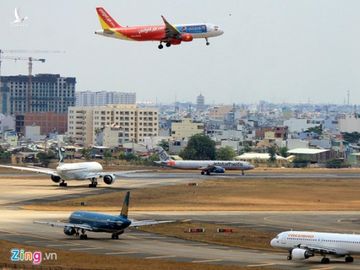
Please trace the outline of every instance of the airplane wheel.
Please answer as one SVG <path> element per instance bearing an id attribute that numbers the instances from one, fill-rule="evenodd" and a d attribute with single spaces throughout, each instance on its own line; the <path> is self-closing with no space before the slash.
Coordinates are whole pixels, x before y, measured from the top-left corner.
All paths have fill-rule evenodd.
<path id="1" fill-rule="evenodd" d="M 159 49 L 163 49 L 163 45 L 161 43 L 158 47 Z"/>
<path id="2" fill-rule="evenodd" d="M 354 260 L 354 258 L 350 256 L 348 256 L 345 258 L 345 262 L 348 263 L 352 263 Z"/>
<path id="3" fill-rule="evenodd" d="M 206 171 L 206 174 L 209 175 L 210 175 L 210 171 Z"/>
<path id="4" fill-rule="evenodd" d="M 87 235 L 85 234 L 81 234 L 80 236 L 80 240 L 86 240 L 87 239 Z"/>
<path id="5" fill-rule="evenodd" d="M 172 44 L 168 42 L 167 44 L 166 42 L 166 47 L 170 47 L 171 45 Z"/>
<path id="6" fill-rule="evenodd" d="M 201 171 L 201 175 L 204 175 L 205 174 L 204 171 Z"/>
<path id="7" fill-rule="evenodd" d="M 287 258 L 287 260 L 292 260 L 292 256 L 290 255 L 288 255 Z"/>
<path id="8" fill-rule="evenodd" d="M 67 183 L 66 182 L 62 182 L 58 184 L 60 185 L 59 186 L 63 187 L 67 187 Z"/>
<path id="9" fill-rule="evenodd" d="M 330 259 L 328 258 L 322 258 L 321 261 L 322 264 L 326 264 L 330 263 Z"/>
<path id="10" fill-rule="evenodd" d="M 208 42 L 206 42 L 206 45 L 209 46 L 211 44 Z"/>
<path id="11" fill-rule="evenodd" d="M 117 234 L 112 234 L 111 238 L 114 239 L 119 239 L 119 235 Z"/>

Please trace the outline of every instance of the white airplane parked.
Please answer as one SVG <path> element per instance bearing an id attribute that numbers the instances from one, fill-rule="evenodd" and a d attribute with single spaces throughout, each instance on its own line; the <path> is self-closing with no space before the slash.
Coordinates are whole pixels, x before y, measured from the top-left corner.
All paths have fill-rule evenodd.
<path id="1" fill-rule="evenodd" d="M 201 170 L 202 175 L 206 174 L 209 175 L 212 173 L 225 173 L 225 170 L 241 170 L 243 175 L 245 170 L 249 170 L 254 169 L 254 166 L 247 162 L 243 161 L 233 161 L 211 160 L 173 160 L 166 152 L 162 147 L 157 147 L 153 149 L 158 153 L 160 160 L 156 163 L 170 167 L 181 169 L 196 169 Z"/>
<path id="2" fill-rule="evenodd" d="M 66 180 L 87 180 L 91 181 L 88 187 L 96 187 L 98 183 L 98 178 L 102 178 L 105 183 L 109 185 L 113 184 L 117 176 L 123 176 L 130 173 L 140 172 L 138 171 L 105 172 L 103 172 L 102 164 L 95 162 L 63 163 L 63 157 L 60 150 L 59 153 L 59 165 L 54 169 L 38 167 L 24 167 L 18 166 L 0 165 L 0 167 L 33 172 L 50 175 L 52 181 L 59 184 L 59 186 L 67 186 Z"/>
<path id="3" fill-rule="evenodd" d="M 352 234 L 327 233 L 319 232 L 297 231 L 287 231 L 279 234 L 270 242 L 271 246 L 277 248 L 286 249 L 289 251 L 288 260 L 304 260 L 314 256 L 316 253 L 322 255 L 321 263 L 329 263 L 330 259 L 326 256 L 341 257 L 345 257 L 345 262 L 350 263 L 354 261 L 352 254 L 360 254 L 360 235 Z"/>
<path id="4" fill-rule="evenodd" d="M 29 18 L 27 16 L 23 17 L 20 16 L 19 12 L 19 8 L 15 8 L 14 14 L 15 16 L 15 21 L 14 19 L 13 24 L 17 24 L 19 25 L 23 23 L 25 23 L 23 22 Z"/>

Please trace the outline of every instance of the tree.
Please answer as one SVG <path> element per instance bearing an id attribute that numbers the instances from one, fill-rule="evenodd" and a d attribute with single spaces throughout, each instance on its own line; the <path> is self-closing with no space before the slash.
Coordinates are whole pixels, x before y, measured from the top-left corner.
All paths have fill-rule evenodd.
<path id="1" fill-rule="evenodd" d="M 90 160 L 91 158 L 91 149 L 87 148 L 83 148 L 81 151 L 82 156 L 87 160 Z"/>
<path id="2" fill-rule="evenodd" d="M 202 134 L 198 134 L 194 135 L 189 139 L 187 147 L 180 153 L 180 156 L 185 159 L 198 160 L 214 160 L 216 156 L 215 142 L 210 139 L 209 137 Z"/>
<path id="3" fill-rule="evenodd" d="M 112 153 L 108 148 L 106 151 L 105 149 L 104 155 L 104 159 L 106 163 L 107 165 L 110 160 L 111 162 L 112 157 Z"/>
<path id="4" fill-rule="evenodd" d="M 322 130 L 322 125 L 320 125 L 318 126 L 312 127 L 307 129 L 306 132 L 313 132 L 319 134 L 317 135 L 322 135 L 323 129 Z"/>
<path id="5" fill-rule="evenodd" d="M 287 154 L 288 148 L 286 147 L 280 147 L 279 149 L 279 153 L 281 156 L 286 158 L 287 156 L 288 158 L 288 152 Z"/>
<path id="6" fill-rule="evenodd" d="M 348 142 L 349 143 L 359 143 L 360 135 L 360 133 L 356 132 L 348 133 L 349 132 L 344 132 L 343 135 L 344 140 Z"/>
<path id="7" fill-rule="evenodd" d="M 221 160 L 233 160 L 236 155 L 236 154 L 235 150 L 232 147 L 228 146 L 227 146 L 219 148 L 216 152 L 216 159 Z"/>
<path id="8" fill-rule="evenodd" d="M 165 151 L 169 151 L 169 141 L 163 139 L 163 140 L 160 141 L 158 145 L 158 146 L 162 147 Z"/>
<path id="9" fill-rule="evenodd" d="M 36 156 L 37 158 L 44 167 L 48 167 L 49 164 L 51 160 L 52 159 L 56 158 L 56 155 L 51 151 L 47 152 L 48 153 L 44 152 L 39 152 Z"/>
<path id="10" fill-rule="evenodd" d="M 269 160 L 269 162 L 274 163 L 276 160 L 276 147 L 274 146 L 270 146 L 268 149 L 269 157 L 270 155 Z"/>

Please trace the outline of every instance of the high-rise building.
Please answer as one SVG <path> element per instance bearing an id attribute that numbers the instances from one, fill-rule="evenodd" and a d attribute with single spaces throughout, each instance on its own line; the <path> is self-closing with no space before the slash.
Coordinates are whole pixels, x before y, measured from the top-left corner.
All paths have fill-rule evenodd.
<path id="1" fill-rule="evenodd" d="M 62 77 L 58 74 L 39 74 L 34 76 L 33 75 L 29 81 L 29 76 L 22 75 L 14 76 L 3 76 L 1 79 L 0 108 L 0 112 L 4 114 L 11 114 L 22 115 L 27 112 L 47 112 L 66 113 L 69 106 L 74 106 L 75 102 L 75 91 L 76 79 L 72 77 Z M 28 84 L 31 80 L 31 85 Z"/>
<path id="2" fill-rule="evenodd" d="M 158 110 L 154 108 L 140 108 L 133 104 L 115 104 L 117 105 L 96 106 L 92 107 L 88 106 L 78 107 L 69 107 L 68 114 L 68 135 L 74 139 L 75 143 L 85 146 L 96 145 L 96 135 L 106 127 L 116 125 L 119 130 L 118 138 L 121 139 L 121 143 L 119 140 L 119 145 L 123 142 L 143 142 L 145 138 L 158 136 Z"/>
<path id="3" fill-rule="evenodd" d="M 197 95 L 196 105 L 197 103 L 197 110 L 200 111 L 204 110 L 205 108 L 205 99 L 203 95 L 201 93 L 198 97 Z"/>
<path id="4" fill-rule="evenodd" d="M 87 91 L 76 92 L 76 106 L 102 106 L 110 104 L 135 104 L 136 102 L 136 93 L 132 92 L 127 92 L 105 91 L 99 91 L 97 92 Z"/>

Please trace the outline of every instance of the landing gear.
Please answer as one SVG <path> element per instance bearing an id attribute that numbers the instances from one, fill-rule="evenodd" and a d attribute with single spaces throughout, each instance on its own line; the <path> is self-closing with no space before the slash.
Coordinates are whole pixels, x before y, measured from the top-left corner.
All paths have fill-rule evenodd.
<path id="1" fill-rule="evenodd" d="M 85 234 L 85 230 L 82 229 L 81 231 L 80 240 L 86 240 L 87 238 L 87 234 Z"/>
<path id="2" fill-rule="evenodd" d="M 113 233 L 111 237 L 113 239 L 119 239 L 119 234 L 115 233 Z"/>
<path id="3" fill-rule="evenodd" d="M 161 42 L 158 46 L 159 49 L 163 49 L 164 46 L 163 46 Z"/>
<path id="4" fill-rule="evenodd" d="M 292 256 L 290 255 L 288 255 L 287 258 L 287 260 L 292 260 Z"/>
<path id="5" fill-rule="evenodd" d="M 206 45 L 209 46 L 210 45 L 210 41 L 209 43 L 208 38 L 205 38 L 206 42 Z"/>
<path id="6" fill-rule="evenodd" d="M 67 187 L 67 183 L 63 180 L 61 180 L 61 182 L 59 184 L 60 187 Z"/>
<path id="7" fill-rule="evenodd" d="M 321 259 L 321 263 L 324 264 L 329 264 L 330 263 L 330 259 L 325 257 Z"/>
<path id="8" fill-rule="evenodd" d="M 243 170 L 242 169 L 242 174 L 244 177 L 245 174 Z"/>
<path id="9" fill-rule="evenodd" d="M 87 240 L 87 235 L 85 234 L 81 234 L 80 236 L 80 240 Z"/>
<path id="10" fill-rule="evenodd" d="M 89 184 L 89 188 L 96 188 L 98 183 L 96 178 L 92 178 L 91 180 L 91 184 Z"/>
<path id="11" fill-rule="evenodd" d="M 345 257 L 345 262 L 348 263 L 352 263 L 354 260 L 354 258 L 350 256 L 346 256 L 348 257 Z"/>
<path id="12" fill-rule="evenodd" d="M 168 41 L 166 44 L 166 47 L 170 47 L 171 45 L 170 41 L 169 43 Z"/>
<path id="13" fill-rule="evenodd" d="M 210 175 L 210 171 L 208 169 L 206 172 L 206 175 Z"/>
<path id="14" fill-rule="evenodd" d="M 201 175 L 204 175 L 206 173 L 203 171 L 201 171 Z"/>

